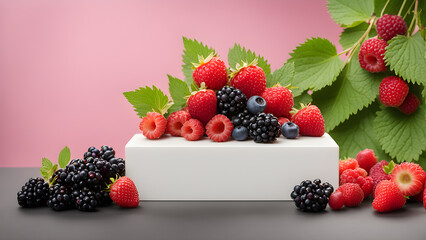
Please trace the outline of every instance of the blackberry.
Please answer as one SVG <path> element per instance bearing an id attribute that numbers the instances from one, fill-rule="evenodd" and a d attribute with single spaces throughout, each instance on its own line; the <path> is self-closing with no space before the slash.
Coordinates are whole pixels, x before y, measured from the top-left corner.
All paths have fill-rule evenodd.
<path id="1" fill-rule="evenodd" d="M 100 156 L 100 150 L 92 146 L 93 147 L 90 147 L 86 153 L 84 155 L 84 159 L 87 159 L 88 157 L 97 158 Z"/>
<path id="2" fill-rule="evenodd" d="M 70 188 L 60 184 L 55 184 L 49 188 L 49 194 L 48 207 L 51 208 L 56 211 L 60 211 L 72 208 L 73 206 L 71 200 L 71 193 Z"/>
<path id="3" fill-rule="evenodd" d="M 216 93 L 217 101 L 217 113 L 225 115 L 229 118 L 231 118 L 235 115 L 244 110 L 246 107 L 247 98 L 245 94 L 240 90 L 232 87 L 224 86 L 223 88 Z"/>
<path id="4" fill-rule="evenodd" d="M 281 135 L 280 125 L 277 118 L 273 114 L 269 113 L 259 113 L 249 119 L 249 134 L 251 138 L 253 138 L 256 143 L 269 143 L 275 141 L 277 137 Z"/>
<path id="5" fill-rule="evenodd" d="M 23 187 L 22 185 L 22 189 L 17 194 L 17 200 L 19 205 L 23 207 L 36 207 L 45 206 L 47 205 L 47 201 L 49 197 L 49 186 L 47 182 L 42 178 L 30 178 L 28 182 L 27 181 Z"/>
<path id="6" fill-rule="evenodd" d="M 247 111 L 249 110 L 245 109 L 244 110 L 240 112 L 236 115 L 232 117 L 232 120 L 234 127 L 235 128 L 239 126 L 243 126 L 247 128 L 250 122 L 250 118 L 253 116 Z"/>
<path id="7" fill-rule="evenodd" d="M 291 198 L 294 200 L 296 207 L 303 211 L 310 212 L 318 212 L 324 210 L 328 204 L 329 198 L 334 189 L 332 185 L 326 182 L 321 184 L 321 180 L 317 179 L 313 181 L 309 180 L 302 181 L 299 185 L 295 186 L 293 191 L 291 194 Z"/>
<path id="8" fill-rule="evenodd" d="M 103 160 L 108 160 L 115 157 L 115 152 L 112 147 L 104 146 L 102 146 L 100 152 L 100 158 L 105 159 Z"/>
<path id="9" fill-rule="evenodd" d="M 72 198 L 73 202 L 74 203 L 76 208 L 81 211 L 95 211 L 98 205 L 98 200 L 97 200 L 95 192 L 91 191 L 86 188 L 82 188 L 84 189 L 77 190 L 73 190 L 72 194 Z"/>
<path id="10" fill-rule="evenodd" d="M 101 192 L 96 192 L 95 195 L 99 206 L 107 206 L 111 204 L 113 202 L 109 194 L 109 192 L 99 191 Z"/>
<path id="11" fill-rule="evenodd" d="M 86 159 L 76 159 L 72 160 L 70 164 L 66 168 L 68 175 L 65 182 L 70 184 L 73 189 L 80 189 L 86 187 L 94 191 L 100 191 L 102 187 L 103 177 L 99 170 L 96 167 L 96 160 L 90 157 Z"/>
<path id="12" fill-rule="evenodd" d="M 98 159 L 95 164 L 97 168 L 105 179 L 109 179 L 111 177 L 116 177 L 117 174 L 121 176 L 125 176 L 125 163 L 124 159 L 120 158 L 115 158 L 115 157 L 108 160 Z"/>
<path id="13" fill-rule="evenodd" d="M 58 169 L 51 177 L 49 180 L 49 183 L 52 184 L 58 183 L 59 184 L 64 185 L 66 184 L 65 181 L 68 175 L 67 171 L 64 169 Z"/>

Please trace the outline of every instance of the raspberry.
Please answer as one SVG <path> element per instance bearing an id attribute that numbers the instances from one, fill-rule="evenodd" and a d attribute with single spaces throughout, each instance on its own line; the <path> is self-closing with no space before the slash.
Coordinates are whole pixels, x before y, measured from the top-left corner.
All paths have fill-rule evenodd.
<path id="1" fill-rule="evenodd" d="M 379 183 L 384 180 L 389 180 L 391 179 L 391 175 L 384 172 L 383 167 L 388 165 L 388 162 L 384 160 L 382 160 L 382 161 L 374 165 L 370 170 L 369 174 L 370 176 L 373 180 L 373 187 L 372 194 L 374 198 L 375 196 L 375 190 L 378 184 Z"/>
<path id="2" fill-rule="evenodd" d="M 184 123 L 181 129 L 181 133 L 184 138 L 189 141 L 193 141 L 198 140 L 204 135 L 204 129 L 203 125 L 199 120 L 195 119 L 190 119 Z"/>
<path id="3" fill-rule="evenodd" d="M 294 103 L 293 99 L 293 95 L 291 91 L 285 87 L 280 86 L 276 86 L 278 87 L 267 88 L 260 96 L 265 99 L 267 104 L 264 112 L 267 113 L 272 113 L 274 116 L 279 117 L 290 117 L 289 113 L 292 108 Z"/>
<path id="4" fill-rule="evenodd" d="M 227 70 L 225 64 L 221 59 L 217 57 L 213 57 L 213 54 L 204 60 L 203 58 L 193 73 L 193 77 L 194 81 L 199 88 L 203 81 L 208 89 L 218 90 L 224 86 L 228 81 L 227 74 Z"/>
<path id="5" fill-rule="evenodd" d="M 426 174 L 424 170 L 416 163 L 411 163 L 405 162 L 395 166 L 392 172 L 392 181 L 396 183 L 404 196 L 413 196 L 419 193 L 423 190 L 424 184 L 426 178 Z"/>
<path id="6" fill-rule="evenodd" d="M 260 95 L 264 91 L 266 87 L 266 78 L 265 73 L 261 67 L 255 65 L 252 65 L 241 68 L 239 71 L 232 73 L 232 75 L 236 75 L 231 79 L 231 85 L 236 88 L 240 89 L 246 96 L 248 98 L 256 95 Z"/>
<path id="7" fill-rule="evenodd" d="M 336 191 L 340 191 L 342 192 L 346 208 L 347 207 L 355 207 L 359 205 L 363 200 L 364 199 L 364 195 L 363 191 L 358 184 L 352 183 L 346 183 L 339 187 Z"/>
<path id="8" fill-rule="evenodd" d="M 359 185 L 363 191 L 364 193 L 364 197 L 367 198 L 371 193 L 373 189 L 373 180 L 371 177 L 367 177 L 367 174 L 365 170 L 361 168 L 356 168 L 358 169 L 348 169 L 343 172 L 340 177 L 340 184 L 342 185 L 346 183 L 355 183 Z"/>
<path id="9" fill-rule="evenodd" d="M 217 142 L 223 142 L 228 140 L 232 133 L 234 126 L 233 128 L 233 124 L 225 115 L 219 114 L 215 116 L 207 123 L 206 128 L 206 133 L 207 135 L 212 141 Z"/>
<path id="10" fill-rule="evenodd" d="M 362 45 L 360 49 L 359 56 L 359 60 L 360 66 L 368 71 L 373 72 L 381 72 L 386 71 L 386 65 L 384 59 L 385 47 L 388 46 L 387 42 L 380 39 L 372 38 L 365 41 Z"/>
<path id="11" fill-rule="evenodd" d="M 166 118 L 160 114 L 155 112 L 148 112 L 146 117 L 144 117 L 140 124 L 140 128 L 143 133 L 143 135 L 149 139 L 153 139 L 160 138 L 164 133 L 166 128 L 167 122 Z"/>
<path id="12" fill-rule="evenodd" d="M 401 208 L 405 205 L 406 199 L 399 189 L 397 184 L 392 181 L 388 180 L 384 180 L 378 184 L 377 188 L 375 192 L 375 197 L 372 205 L 375 210 L 379 212 L 387 212 Z"/>
<path id="13" fill-rule="evenodd" d="M 191 117 L 200 120 L 205 126 L 211 118 L 216 115 L 217 103 L 216 93 L 212 90 L 208 90 L 201 88 L 199 91 L 189 97 L 188 102 L 187 100 L 188 112 L 190 113 Z"/>
<path id="14" fill-rule="evenodd" d="M 168 118 L 167 119 L 167 123 L 166 132 L 172 135 L 173 136 L 181 136 L 181 129 L 185 122 L 192 118 L 191 116 L 188 112 L 180 110 L 180 111 L 175 112 L 170 114 Z"/>
<path id="15" fill-rule="evenodd" d="M 391 15 L 385 14 L 377 20 L 376 25 L 376 29 L 378 36 L 380 36 L 383 40 L 387 41 L 391 39 L 397 35 L 405 35 L 407 31 L 407 26 L 404 20 L 399 16 L 395 15 Z"/>
<path id="16" fill-rule="evenodd" d="M 317 106 L 309 104 L 307 107 L 302 105 L 302 109 L 296 112 L 292 117 L 291 121 L 299 127 L 300 135 L 309 136 L 320 137 L 324 135 L 325 131 L 325 122 L 320 110 Z"/>
<path id="17" fill-rule="evenodd" d="M 284 123 L 289 122 L 291 121 L 287 118 L 285 117 L 278 117 L 278 120 L 281 127 Z"/>
<path id="18" fill-rule="evenodd" d="M 384 78 L 380 84 L 379 91 L 379 98 L 382 103 L 386 106 L 393 107 L 397 107 L 401 105 L 404 101 L 409 91 L 409 88 L 407 83 L 399 77 L 395 76 L 391 76 Z"/>
<path id="19" fill-rule="evenodd" d="M 404 113 L 404 114 L 409 115 L 415 112 L 417 109 L 420 103 L 420 102 L 416 95 L 409 93 L 406 97 L 403 103 L 399 106 L 399 110 Z"/>
<path id="20" fill-rule="evenodd" d="M 359 167 L 364 169 L 368 172 L 371 168 L 373 166 L 378 162 L 373 150 L 369 149 L 366 149 L 361 151 L 357 154 L 356 159 L 358 163 Z"/>
<path id="21" fill-rule="evenodd" d="M 338 210 L 342 208 L 344 204 L 344 200 L 343 193 L 340 191 L 334 191 L 336 192 L 332 193 L 329 199 L 329 206 L 334 210 Z"/>
<path id="22" fill-rule="evenodd" d="M 343 172 L 344 171 L 348 169 L 355 169 L 359 167 L 358 163 L 355 159 L 351 158 L 344 160 L 340 160 L 339 163 L 339 174 L 340 176 Z"/>

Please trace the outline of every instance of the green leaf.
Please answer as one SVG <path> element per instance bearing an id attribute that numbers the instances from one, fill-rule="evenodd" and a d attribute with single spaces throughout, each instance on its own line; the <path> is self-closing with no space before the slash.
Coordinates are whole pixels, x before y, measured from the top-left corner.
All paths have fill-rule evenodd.
<path id="1" fill-rule="evenodd" d="M 402 113 L 396 108 L 384 108 L 380 111 L 377 112 L 377 116 L 374 122 L 374 128 L 380 143 L 382 147 L 392 158 L 396 158 L 398 162 L 406 161 L 407 162 L 415 161 L 419 159 L 419 157 L 426 148 L 426 125 L 424 115 L 425 117 L 425 104 L 419 106 L 416 112 L 410 115 L 406 115 Z"/>
<path id="2" fill-rule="evenodd" d="M 169 98 L 159 89 L 154 86 L 152 88 L 148 87 L 142 88 L 142 87 L 133 91 L 125 92 L 123 93 L 127 100 L 133 105 L 134 109 L 141 118 L 145 117 L 148 112 L 152 112 L 154 111 L 164 115 L 171 106 L 169 102 Z"/>
<path id="3" fill-rule="evenodd" d="M 407 81 L 416 83 L 426 85 L 426 73 L 425 42 L 418 31 L 414 36 L 410 37 L 403 35 L 399 35 L 391 40 L 389 41 L 389 45 L 386 49 L 385 56 L 386 62 L 390 67 L 390 69 Z"/>
<path id="4" fill-rule="evenodd" d="M 374 0 L 359 0 L 355 1 L 351 0 L 328 0 L 327 6 L 330 14 L 334 21 L 339 24 L 345 26 L 355 26 L 370 19 L 372 15 L 374 8 Z"/>
<path id="5" fill-rule="evenodd" d="M 324 118 L 326 131 L 329 131 L 333 129 L 338 125 L 348 119 L 350 115 L 357 113 L 360 110 L 374 102 L 379 92 L 379 86 L 384 74 L 377 74 L 368 72 L 360 67 L 358 59 L 358 51 L 356 51 L 351 61 L 346 66 L 333 85 L 313 93 L 314 104 L 316 104 L 320 109 Z"/>
<path id="6" fill-rule="evenodd" d="M 305 105 L 307 105 L 312 102 L 312 95 L 311 95 L 306 92 L 305 92 L 300 95 L 296 97 L 294 97 L 294 106 L 299 107 L 301 103 Z"/>
<path id="7" fill-rule="evenodd" d="M 426 25 L 426 0 L 421 0 L 422 4 L 419 4 L 420 10 L 421 8 L 420 17 L 420 23 L 424 28 Z M 415 0 L 411 0 L 413 1 Z M 424 35 L 423 37 L 425 37 Z"/>
<path id="8" fill-rule="evenodd" d="M 193 81 L 190 86 L 191 92 L 194 92 L 199 91 L 199 88 L 194 81 Z"/>
<path id="9" fill-rule="evenodd" d="M 426 152 L 425 150 L 421 156 L 420 156 L 418 161 L 416 162 L 424 169 L 422 170 L 426 170 Z"/>
<path id="10" fill-rule="evenodd" d="M 290 61 L 294 62 L 295 68 L 295 75 L 292 84 L 293 87 L 298 87 L 293 91 L 295 96 L 298 96 L 302 92 L 308 89 L 318 90 L 328 85 L 331 85 L 339 74 L 343 66 L 343 62 L 337 54 L 336 48 L 329 40 L 321 38 L 313 38 L 308 40 L 299 46 L 292 52 Z"/>
<path id="11" fill-rule="evenodd" d="M 381 146 L 379 142 L 373 128 L 373 122 L 376 115 L 376 111 L 379 109 L 377 103 L 373 103 L 370 107 L 364 109 L 357 114 L 352 116 L 346 121 L 334 129 L 329 133 L 337 143 L 339 146 L 339 150 L 340 158 L 342 159 L 346 157 L 355 157 L 359 151 L 363 150 L 367 148 L 372 149 L 379 160 L 390 160 L 389 156 L 383 151 Z"/>
<path id="12" fill-rule="evenodd" d="M 71 158 L 71 155 L 70 150 L 66 145 L 61 151 L 59 154 L 58 161 L 58 165 L 59 163 L 60 168 L 65 168 L 69 162 Z"/>
<path id="13" fill-rule="evenodd" d="M 189 87 L 193 81 L 192 75 L 194 70 L 193 67 L 193 63 L 198 63 L 198 56 L 201 56 L 205 58 L 209 56 L 208 55 L 212 53 L 212 52 L 216 54 L 216 51 L 212 48 L 205 45 L 201 42 L 196 41 L 198 40 L 193 39 L 189 39 L 185 37 L 183 37 L 183 42 L 184 48 L 182 58 L 183 63 L 182 68 L 183 73 L 185 77 L 185 81 Z"/>
<path id="14" fill-rule="evenodd" d="M 390 0 L 384 12 L 384 14 L 397 15 L 404 1 L 406 1 L 402 13 L 401 11 L 401 16 L 404 17 L 405 15 L 405 22 L 407 23 L 407 27 L 408 27 L 413 17 L 414 4 L 413 6 L 413 4 L 415 0 Z M 374 12 L 377 17 L 380 17 L 381 12 L 387 1 L 388 0 L 375 0 L 374 2 L 375 8 Z M 412 6 L 411 11 L 407 13 L 408 9 L 409 10 L 410 6 Z"/>
<path id="15" fill-rule="evenodd" d="M 171 111 L 176 109 L 175 108 L 179 110 L 186 106 L 188 100 L 184 97 L 186 97 L 190 95 L 190 91 L 187 84 L 183 81 L 177 78 L 171 77 L 173 76 L 168 75 L 169 83 L 169 91 L 174 103 L 173 108 L 168 112 L 173 112 Z"/>
<path id="16" fill-rule="evenodd" d="M 291 84 L 292 81 L 294 76 L 294 63 L 292 62 L 286 62 L 281 68 L 277 69 L 272 73 L 274 74 L 269 74 L 266 76 L 267 84 L 267 88 L 273 87 L 274 85 L 278 83 L 282 86 L 286 86 L 290 84 Z"/>
<path id="17" fill-rule="evenodd" d="M 340 37 L 339 43 L 341 44 L 343 49 L 347 49 L 351 47 L 361 38 L 368 28 L 369 26 L 370 25 L 364 22 L 359 25 L 352 28 L 345 28 Z M 377 35 L 375 29 L 371 29 L 367 38 L 366 39 L 370 38 Z"/>
<path id="18" fill-rule="evenodd" d="M 234 69 L 236 69 L 236 65 L 238 64 L 242 65 L 242 62 L 250 63 L 255 59 L 257 58 L 258 60 L 257 66 L 261 67 L 264 71 L 266 75 L 271 73 L 271 70 L 270 65 L 262 56 L 258 55 L 250 50 L 246 50 L 245 47 L 241 47 L 239 44 L 235 44 L 234 47 L 229 50 L 228 55 L 228 62 L 230 67 Z"/>

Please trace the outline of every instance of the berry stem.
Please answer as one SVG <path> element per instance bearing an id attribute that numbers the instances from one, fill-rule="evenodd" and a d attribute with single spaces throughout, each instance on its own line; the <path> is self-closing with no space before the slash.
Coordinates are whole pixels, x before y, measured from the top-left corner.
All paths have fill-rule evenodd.
<path id="1" fill-rule="evenodd" d="M 387 1 L 383 8 L 381 12 L 380 17 L 383 16 L 385 10 L 387 6 L 390 1 L 391 0 L 387 0 Z"/>
<path id="2" fill-rule="evenodd" d="M 401 16 L 402 11 L 406 3 L 406 0 L 404 0 L 402 4 L 400 9 L 399 10 L 399 11 L 397 15 L 400 16 Z"/>
<path id="3" fill-rule="evenodd" d="M 411 34 L 414 30 L 414 26 L 417 25 L 418 17 L 418 0 L 415 1 L 414 11 L 414 15 L 407 32 L 407 36 L 410 36 Z M 414 24 L 415 23 L 417 24 Z"/>
<path id="4" fill-rule="evenodd" d="M 414 0 L 404 15 L 403 19 L 405 20 L 405 19 L 410 12 L 411 12 L 411 10 L 413 7 L 415 3 L 415 2 Z"/>

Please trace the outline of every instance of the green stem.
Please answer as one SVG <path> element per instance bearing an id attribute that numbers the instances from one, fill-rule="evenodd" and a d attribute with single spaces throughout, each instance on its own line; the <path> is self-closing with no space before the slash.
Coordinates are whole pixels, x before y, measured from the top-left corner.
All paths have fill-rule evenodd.
<path id="1" fill-rule="evenodd" d="M 415 3 L 415 2 L 414 0 L 405 14 L 403 18 L 405 21 L 405 19 L 410 12 Z"/>
<path id="2" fill-rule="evenodd" d="M 385 10 L 387 6 L 390 1 L 391 0 L 387 0 L 387 1 L 383 8 L 381 12 L 380 17 L 383 16 Z"/>
<path id="3" fill-rule="evenodd" d="M 403 2 L 401 7 L 397 15 L 400 16 L 401 16 L 402 11 L 406 3 L 406 0 L 403 1 L 405 2 Z"/>
<path id="4" fill-rule="evenodd" d="M 418 7 L 418 0 L 416 0 L 415 3 L 414 11 L 414 15 L 409 27 L 407 31 L 407 36 L 410 36 L 412 32 L 413 30 L 414 32 L 414 26 L 415 26 L 414 22 L 415 23 L 417 24 L 418 16 L 417 18 L 418 14 L 417 15 Z"/>

